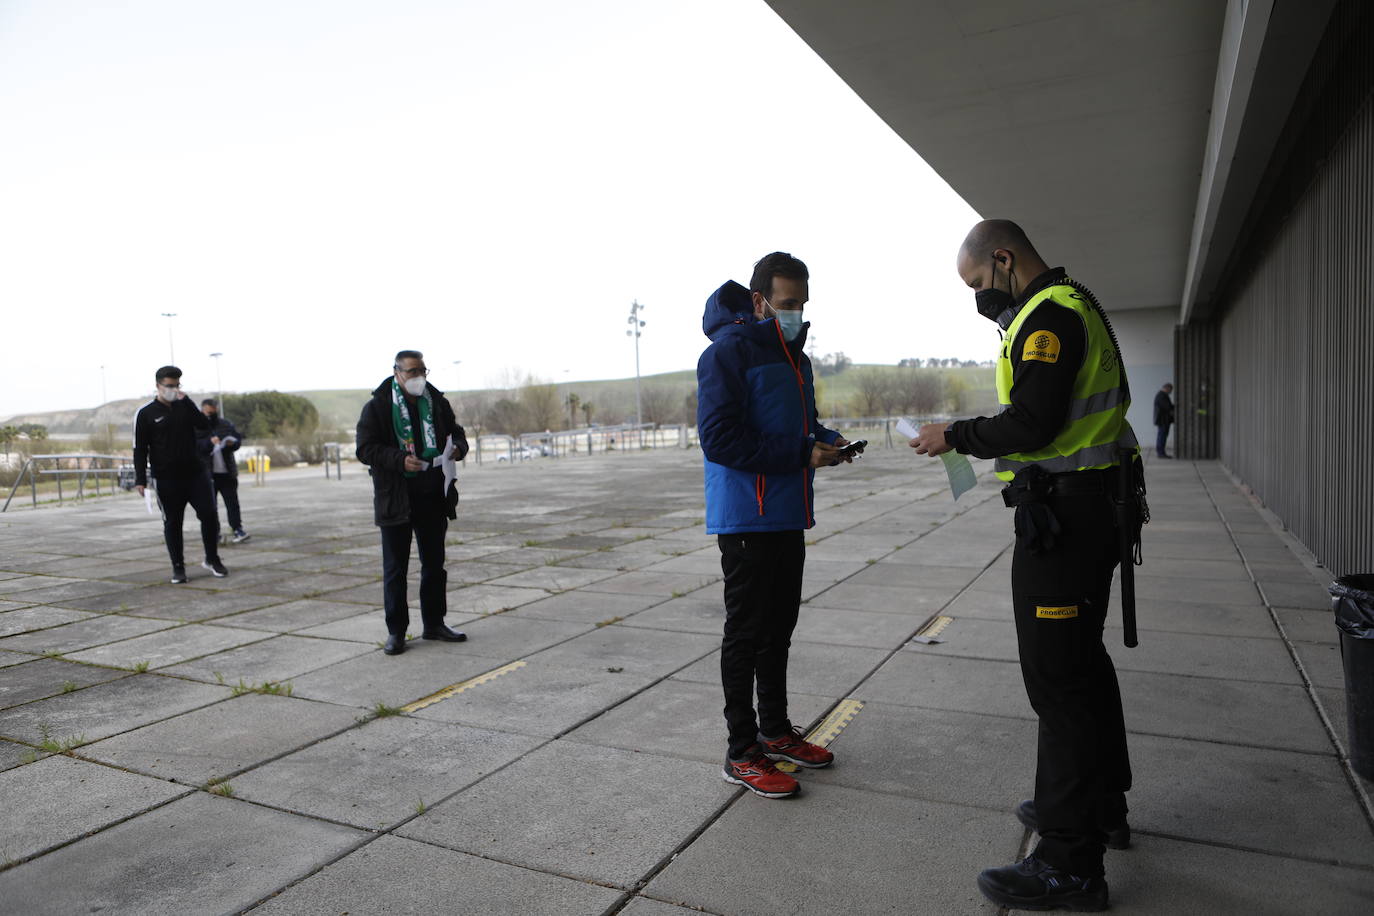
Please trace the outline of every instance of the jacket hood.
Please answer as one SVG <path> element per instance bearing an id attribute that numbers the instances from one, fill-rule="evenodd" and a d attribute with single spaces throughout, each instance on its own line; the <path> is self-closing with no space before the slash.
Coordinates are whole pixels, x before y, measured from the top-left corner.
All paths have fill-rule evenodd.
<path id="1" fill-rule="evenodd" d="M 774 343 L 778 333 L 773 326 L 776 320 L 771 318 L 759 321 L 754 318 L 751 294 L 746 288 L 734 281 L 727 281 L 708 298 L 703 317 L 703 330 L 707 337 L 715 341 L 731 334 L 746 334 L 763 343 Z M 805 343 L 809 327 L 809 322 L 803 324 L 800 334 L 789 345 L 799 352 Z"/>

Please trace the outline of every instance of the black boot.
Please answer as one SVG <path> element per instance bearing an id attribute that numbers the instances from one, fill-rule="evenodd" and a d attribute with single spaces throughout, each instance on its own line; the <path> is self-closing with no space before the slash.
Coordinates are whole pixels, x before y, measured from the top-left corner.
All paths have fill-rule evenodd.
<path id="1" fill-rule="evenodd" d="M 997 904 L 1014 909 L 1044 910 L 1061 908 L 1077 911 L 1104 911 L 1108 904 L 1108 888 L 1104 877 L 1082 877 L 1070 875 L 1043 862 L 1030 855 L 1018 864 L 984 870 L 978 877 L 978 887 L 985 897 Z"/>
<path id="2" fill-rule="evenodd" d="M 406 642 L 404 634 L 390 634 L 385 643 L 383 650 L 386 655 L 398 655 L 404 652 L 406 648 Z"/>
<path id="3" fill-rule="evenodd" d="M 465 633 L 454 630 L 441 623 L 425 627 L 421 635 L 424 640 L 440 640 L 454 642 L 466 641 L 467 637 Z"/>

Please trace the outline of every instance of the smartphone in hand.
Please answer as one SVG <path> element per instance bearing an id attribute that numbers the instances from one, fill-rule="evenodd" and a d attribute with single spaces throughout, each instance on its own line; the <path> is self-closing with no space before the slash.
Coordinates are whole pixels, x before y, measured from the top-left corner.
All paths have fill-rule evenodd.
<path id="1" fill-rule="evenodd" d="M 841 460 L 854 457 L 862 453 L 868 444 L 867 440 L 860 440 L 851 442 L 840 450 L 837 457 Z"/>

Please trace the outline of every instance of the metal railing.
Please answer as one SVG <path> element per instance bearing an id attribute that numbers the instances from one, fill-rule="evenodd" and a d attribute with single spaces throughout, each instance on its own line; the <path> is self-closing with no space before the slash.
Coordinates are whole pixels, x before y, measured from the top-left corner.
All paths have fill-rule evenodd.
<path id="1" fill-rule="evenodd" d="M 332 462 L 334 468 L 334 478 L 338 480 L 342 478 L 341 468 L 342 452 L 342 443 L 325 443 L 324 448 L 324 458 L 323 462 L 326 480 L 331 478 L 330 466 Z"/>
<path id="2" fill-rule="evenodd" d="M 96 495 L 101 495 L 101 480 L 108 480 L 111 495 L 119 489 L 129 490 L 134 487 L 135 474 L 131 458 L 127 456 L 88 454 L 31 455 L 24 463 L 0 512 L 6 511 L 19 488 L 28 480 L 33 506 L 37 506 L 38 485 L 40 478 L 55 479 L 59 504 L 65 499 L 63 481 L 75 478 L 76 488 L 75 499 L 85 498 L 88 480 L 94 484 Z M 53 462 L 53 467 L 43 467 L 43 462 Z M 72 466 L 63 468 L 64 462 Z"/>

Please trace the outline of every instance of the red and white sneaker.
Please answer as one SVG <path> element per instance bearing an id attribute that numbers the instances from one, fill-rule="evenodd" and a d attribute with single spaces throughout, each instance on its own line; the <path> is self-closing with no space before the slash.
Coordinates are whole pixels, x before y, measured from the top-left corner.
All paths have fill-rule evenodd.
<path id="1" fill-rule="evenodd" d="M 727 758 L 721 774 L 727 783 L 744 786 L 757 795 L 767 798 L 782 798 L 796 795 L 801 790 L 798 781 L 789 775 L 778 771 L 770 760 L 756 749 L 753 755 L 745 761 L 732 761 Z"/>
<path id="2" fill-rule="evenodd" d="M 772 761 L 786 761 L 800 767 L 811 768 L 821 768 L 830 766 L 834 760 L 834 754 L 824 747 L 806 741 L 800 728 L 794 726 L 787 734 L 775 739 L 767 739 L 761 733 L 758 738 L 763 754 Z"/>

